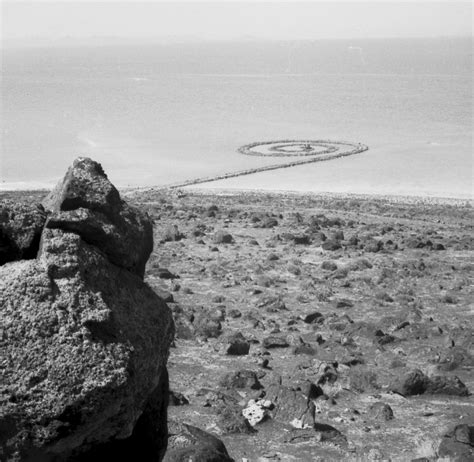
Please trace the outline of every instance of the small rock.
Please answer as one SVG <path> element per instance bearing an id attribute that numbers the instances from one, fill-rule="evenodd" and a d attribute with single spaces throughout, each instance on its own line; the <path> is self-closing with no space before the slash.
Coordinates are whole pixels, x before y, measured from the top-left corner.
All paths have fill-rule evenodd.
<path id="1" fill-rule="evenodd" d="M 316 348 L 311 345 L 307 343 L 303 343 L 301 344 L 293 347 L 291 352 L 295 355 L 307 355 L 312 356 L 316 355 L 317 352 Z"/>
<path id="2" fill-rule="evenodd" d="M 347 438 L 338 430 L 330 425 L 322 423 L 315 423 L 311 429 L 297 429 L 291 430 L 285 438 L 285 442 L 292 443 L 298 443 L 313 440 L 317 442 L 329 442 L 335 444 L 347 445 Z"/>
<path id="3" fill-rule="evenodd" d="M 321 265 L 321 268 L 324 270 L 329 271 L 333 271 L 337 270 L 338 267 L 336 263 L 330 260 L 326 261 L 323 261 Z"/>
<path id="4" fill-rule="evenodd" d="M 226 355 L 232 355 L 236 356 L 241 355 L 248 355 L 250 348 L 250 344 L 239 331 L 226 339 L 228 344 L 226 348 Z"/>
<path id="5" fill-rule="evenodd" d="M 254 426 L 264 420 L 268 417 L 268 409 L 271 405 L 271 401 L 269 406 L 264 406 L 268 403 L 260 400 L 256 402 L 250 402 L 246 408 L 242 410 L 243 416 L 247 419 L 251 426 Z"/>
<path id="6" fill-rule="evenodd" d="M 372 239 L 365 243 L 364 248 L 365 251 L 374 253 L 378 252 L 383 248 L 383 244 L 382 241 Z"/>
<path id="7" fill-rule="evenodd" d="M 263 387 L 260 382 L 256 373 L 250 370 L 241 370 L 239 371 L 231 372 L 225 375 L 220 381 L 220 385 L 226 388 L 231 389 L 235 388 L 239 389 L 243 389 L 247 388 L 255 390 L 259 390 Z"/>
<path id="8" fill-rule="evenodd" d="M 336 301 L 336 308 L 352 308 L 354 305 L 352 301 L 347 299 L 340 299 Z"/>
<path id="9" fill-rule="evenodd" d="M 369 407 L 369 415 L 373 418 L 377 420 L 381 420 L 386 421 L 392 420 L 394 417 L 393 410 L 389 405 L 382 402 L 377 402 Z"/>
<path id="10" fill-rule="evenodd" d="M 189 404 L 189 400 L 181 393 L 170 390 L 169 393 L 169 406 L 179 406 Z"/>
<path id="11" fill-rule="evenodd" d="M 263 347 L 268 349 L 279 348 L 285 348 L 289 346 L 289 345 L 286 339 L 282 337 L 272 335 L 270 336 L 265 338 L 262 343 Z"/>
<path id="12" fill-rule="evenodd" d="M 229 244 L 233 243 L 234 240 L 231 234 L 225 232 L 221 230 L 216 232 L 213 238 L 213 241 L 217 244 Z"/>
<path id="13" fill-rule="evenodd" d="M 305 316 L 304 321 L 306 323 L 311 324 L 316 323 L 320 323 L 324 321 L 324 317 L 323 317 L 322 313 L 318 312 L 314 312 Z"/>
<path id="14" fill-rule="evenodd" d="M 311 241 L 309 236 L 307 235 L 297 235 L 299 236 L 294 236 L 293 240 L 295 244 L 300 245 L 309 245 Z"/>
<path id="15" fill-rule="evenodd" d="M 179 278 L 179 276 L 172 273 L 166 268 L 159 268 L 155 271 L 157 272 L 157 276 L 161 279 L 175 279 Z"/>
<path id="16" fill-rule="evenodd" d="M 342 248 L 341 243 L 340 245 L 339 241 L 329 240 L 324 241 L 321 246 L 323 250 L 331 251 L 335 251 Z"/>
<path id="17" fill-rule="evenodd" d="M 231 309 L 228 313 L 228 315 L 229 317 L 234 319 L 236 318 L 240 318 L 242 315 L 241 311 L 237 309 Z"/>
<path id="18" fill-rule="evenodd" d="M 209 313 L 205 312 L 198 314 L 194 320 L 193 324 L 196 334 L 206 339 L 209 338 L 216 338 L 221 335 L 222 331 L 222 326 L 221 322 L 217 319 L 213 319 L 209 317 Z"/>
<path id="19" fill-rule="evenodd" d="M 166 242 L 179 241 L 185 237 L 184 234 L 180 233 L 178 227 L 175 223 L 174 225 L 168 227 L 165 231 L 163 235 L 162 242 Z"/>

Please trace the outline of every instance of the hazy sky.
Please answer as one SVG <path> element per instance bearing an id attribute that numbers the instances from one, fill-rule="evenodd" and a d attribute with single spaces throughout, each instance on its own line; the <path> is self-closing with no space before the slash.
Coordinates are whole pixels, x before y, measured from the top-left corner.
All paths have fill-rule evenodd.
<path id="1" fill-rule="evenodd" d="M 286 2 L 282 3 L 264 2 L 232 2 L 228 1 L 212 2 L 93 2 L 89 1 L 75 2 L 63 0 L 59 2 L 38 2 L 2 1 L 2 39 L 7 39 L 40 37 L 44 38 L 110 36 L 129 38 L 160 37 L 219 39 L 228 39 L 251 36 L 260 38 L 285 39 L 445 36 L 462 35 L 472 35 L 472 3 L 452 1 L 404 1 L 392 2 L 380 0 L 369 2 L 350 1 L 346 2 Z"/>

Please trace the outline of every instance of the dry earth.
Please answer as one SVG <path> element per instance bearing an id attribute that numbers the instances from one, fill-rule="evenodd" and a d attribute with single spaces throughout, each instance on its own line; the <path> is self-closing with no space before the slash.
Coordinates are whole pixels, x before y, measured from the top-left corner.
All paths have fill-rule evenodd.
<path id="1" fill-rule="evenodd" d="M 240 193 L 226 196 L 192 192 L 150 190 L 124 193 L 126 200 L 147 210 L 154 220 L 155 249 L 146 269 L 146 283 L 168 300 L 177 324 L 177 334 L 169 361 L 171 401 L 169 421 L 189 423 L 218 435 L 235 461 L 409 460 L 449 455 L 449 450 L 438 447 L 447 431 L 460 424 L 474 425 L 474 403 L 470 394 L 474 389 L 472 277 L 473 273 L 473 210 L 469 204 L 404 203 L 381 199 L 337 198 L 307 195 Z M 252 427 L 242 414 L 252 401 L 256 402 L 247 418 L 263 419 Z M 413 369 L 421 372 L 404 378 Z"/>

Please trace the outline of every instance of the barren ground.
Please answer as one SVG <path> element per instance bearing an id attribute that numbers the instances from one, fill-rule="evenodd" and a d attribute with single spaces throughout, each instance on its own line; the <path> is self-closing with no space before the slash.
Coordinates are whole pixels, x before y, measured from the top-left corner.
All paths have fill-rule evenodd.
<path id="1" fill-rule="evenodd" d="M 460 423 L 474 423 L 474 403 L 471 396 L 428 394 L 405 396 L 391 391 L 393 381 L 412 369 L 419 369 L 429 376 L 459 377 L 470 392 L 474 390 L 472 277 L 473 273 L 473 210 L 469 204 L 404 203 L 384 199 L 334 198 L 321 196 L 247 193 L 220 195 L 192 192 L 126 191 L 126 200 L 147 210 L 154 220 L 155 248 L 147 267 L 146 282 L 170 301 L 177 326 L 177 335 L 169 361 L 170 383 L 176 405 L 169 407 L 169 420 L 189 423 L 219 435 L 236 461 L 388 460 L 409 460 L 424 456 L 434 458 L 445 431 Z M 293 428 L 308 423 L 308 416 L 296 421 L 306 410 L 308 383 L 318 386 L 325 393 L 312 399 L 315 421 L 337 428 L 342 437 Z M 266 418 L 252 429 L 240 414 L 251 398 L 274 400 Z M 239 331 L 250 346 L 248 354 L 231 355 L 226 352 Z M 226 374 L 246 370 L 255 372 L 243 386 L 221 380 Z M 252 377 L 257 378 L 263 388 L 251 389 Z M 278 386 L 286 390 L 275 403 Z M 394 413 L 391 418 L 384 405 L 388 405 Z M 312 321 L 305 316 L 318 312 Z"/>

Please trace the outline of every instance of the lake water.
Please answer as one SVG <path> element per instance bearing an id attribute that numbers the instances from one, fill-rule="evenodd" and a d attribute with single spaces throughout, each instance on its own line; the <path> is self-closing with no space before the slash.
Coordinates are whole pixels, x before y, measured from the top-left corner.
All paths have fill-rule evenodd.
<path id="1" fill-rule="evenodd" d="M 211 183 L 203 186 L 217 187 L 434 196 L 468 198 L 472 196 L 472 39 L 441 39 L 292 42 L 268 42 L 159 44 L 15 49 L 2 49 L 0 189 L 51 187 L 78 155 L 89 156 L 101 162 L 113 182 L 119 186 L 155 186 L 276 163 L 275 159 L 243 156 L 236 151 L 242 145 L 261 140 L 304 139 L 330 139 L 360 142 L 369 146 L 370 151 L 350 157 Z"/>

